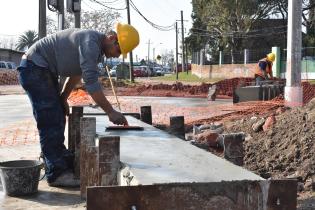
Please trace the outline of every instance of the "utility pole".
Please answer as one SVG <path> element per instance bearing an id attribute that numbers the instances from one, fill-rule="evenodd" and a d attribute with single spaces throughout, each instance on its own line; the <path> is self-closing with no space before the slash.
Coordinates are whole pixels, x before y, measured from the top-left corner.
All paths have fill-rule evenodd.
<path id="1" fill-rule="evenodd" d="M 185 59 L 186 63 L 187 73 L 188 75 L 188 48 L 186 44 L 185 47 Z"/>
<path id="2" fill-rule="evenodd" d="M 129 68 L 130 72 L 130 81 L 133 82 L 134 82 L 133 69 L 133 55 L 131 50 L 129 54 L 130 62 Z M 131 24 L 130 17 L 130 11 L 129 0 L 126 0 L 127 12 L 128 24 Z"/>
<path id="3" fill-rule="evenodd" d="M 301 57 L 302 35 L 302 0 L 288 0 L 288 23 L 287 46 L 287 59 L 286 76 L 285 99 L 285 103 L 289 106 L 301 106 L 303 102 L 303 91 L 301 87 Z"/>
<path id="4" fill-rule="evenodd" d="M 44 37 L 45 37 L 47 32 L 46 31 L 46 0 L 39 0 L 39 25 L 38 32 L 39 30 L 38 36 L 39 34 L 39 39 L 43 38 Z"/>
<path id="5" fill-rule="evenodd" d="M 150 42 L 150 38 L 147 44 L 148 44 L 148 57 L 147 58 L 148 64 L 149 66 L 149 62 L 150 58 L 149 60 L 150 56 L 150 44 L 153 44 Z"/>
<path id="6" fill-rule="evenodd" d="M 81 28 L 81 20 L 80 15 L 81 17 L 81 12 L 79 11 L 80 12 L 76 12 L 74 13 L 75 23 L 75 28 Z"/>
<path id="7" fill-rule="evenodd" d="M 58 0 L 58 31 L 60 31 L 64 29 L 64 0 Z M 59 79 L 59 87 L 60 91 L 62 90 L 67 79 L 68 78 L 64 76 L 60 76 Z"/>
<path id="8" fill-rule="evenodd" d="M 184 25 L 183 20 L 184 22 L 183 17 L 183 12 L 181 9 L 181 23 L 182 39 L 182 71 L 184 71 L 185 67 L 185 53 L 184 38 Z M 188 75 L 188 71 L 187 69 L 187 73 Z"/>
<path id="9" fill-rule="evenodd" d="M 58 29 L 59 31 L 64 29 L 64 0 L 58 0 L 58 8 L 59 6 L 58 11 Z"/>
<path id="10" fill-rule="evenodd" d="M 176 21 L 175 25 L 176 35 L 176 57 L 175 55 L 176 59 L 176 68 L 175 66 L 176 70 L 175 68 L 176 72 L 176 82 L 178 79 L 178 26 Z"/>
<path id="11" fill-rule="evenodd" d="M 153 62 L 155 62 L 155 48 L 153 48 Z"/>
<path id="12" fill-rule="evenodd" d="M 73 13 L 74 15 L 75 24 L 75 28 L 81 28 L 81 17 L 80 19 L 81 11 L 81 0 L 66 0 L 67 10 L 69 13 Z"/>

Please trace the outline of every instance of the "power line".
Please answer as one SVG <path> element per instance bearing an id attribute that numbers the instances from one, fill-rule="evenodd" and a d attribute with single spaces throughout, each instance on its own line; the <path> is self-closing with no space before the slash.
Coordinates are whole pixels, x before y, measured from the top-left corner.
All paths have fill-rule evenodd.
<path id="1" fill-rule="evenodd" d="M 94 3 L 96 3 L 102 6 L 112 10 L 123 10 L 127 9 L 126 5 L 124 8 L 115 8 L 105 5 L 106 4 L 97 0 L 88 0 Z"/>
<path id="2" fill-rule="evenodd" d="M 285 31 L 273 32 L 266 34 L 255 34 L 251 35 L 243 34 L 234 34 L 230 33 L 222 34 L 204 33 L 200 33 L 196 32 L 191 33 L 191 35 L 198 36 L 208 37 L 217 38 L 226 37 L 243 38 L 247 38 L 260 37 L 273 35 L 278 34 L 282 34 L 287 33 L 286 29 Z"/>
<path id="3" fill-rule="evenodd" d="M 161 26 L 154 23 L 146 18 L 139 10 L 131 0 L 130 0 L 130 4 L 133 9 L 148 23 L 153 27 L 161 31 L 167 31 L 174 30 L 175 26 L 175 23 L 171 24 L 173 25 L 165 26 Z"/>
<path id="4" fill-rule="evenodd" d="M 93 10 L 98 10 L 94 8 L 90 5 L 84 0 L 85 1 L 82 1 L 86 6 Z"/>
<path id="5" fill-rule="evenodd" d="M 276 29 L 283 29 L 288 27 L 286 26 L 277 26 L 275 27 L 271 27 L 260 29 L 250 30 L 246 32 L 247 31 L 229 31 L 229 33 L 247 33 L 256 32 L 269 30 Z M 189 30 L 195 30 L 207 32 L 217 32 L 215 31 L 210 31 L 205 29 L 197 28 L 192 28 Z"/>
<path id="6" fill-rule="evenodd" d="M 104 3 L 109 3 L 109 4 L 118 2 L 119 1 L 121 0 L 114 0 L 112 1 L 101 1 Z"/>

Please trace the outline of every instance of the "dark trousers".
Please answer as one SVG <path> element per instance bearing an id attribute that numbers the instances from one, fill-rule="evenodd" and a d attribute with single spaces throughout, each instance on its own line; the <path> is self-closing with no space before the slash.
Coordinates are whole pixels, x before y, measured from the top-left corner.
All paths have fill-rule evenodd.
<path id="1" fill-rule="evenodd" d="M 60 97 L 58 81 L 57 77 L 55 76 L 47 69 L 36 65 L 30 61 L 22 60 L 21 65 L 18 69 L 19 73 L 19 79 L 20 83 L 26 92 L 31 102 L 33 110 L 33 114 L 36 121 L 39 133 L 41 150 L 43 152 L 46 164 L 46 174 L 48 182 L 52 182 L 65 170 L 66 170 L 72 166 L 73 156 L 66 148 L 64 144 L 65 136 L 64 138 L 65 123 L 66 121 L 64 112 Z"/>

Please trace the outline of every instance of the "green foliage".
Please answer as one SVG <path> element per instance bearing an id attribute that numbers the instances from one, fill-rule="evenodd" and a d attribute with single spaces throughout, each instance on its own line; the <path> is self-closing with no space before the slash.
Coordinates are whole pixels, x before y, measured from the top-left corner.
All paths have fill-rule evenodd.
<path id="1" fill-rule="evenodd" d="M 259 19 L 267 18 L 270 14 L 274 6 L 275 0 L 262 0 L 258 1 L 248 0 L 193 0 L 193 12 L 196 17 L 194 23 L 201 22 L 197 25 L 204 25 L 206 30 L 202 33 L 199 33 L 199 36 L 204 36 L 208 38 L 207 42 L 210 43 L 212 48 L 226 48 L 235 51 L 239 50 L 243 48 L 242 44 L 243 37 L 248 33 L 255 22 Z"/>
<path id="2" fill-rule="evenodd" d="M 17 46 L 16 44 L 16 49 L 22 51 L 26 49 L 26 48 L 30 48 L 38 39 L 38 35 L 36 31 L 30 30 L 27 31 L 23 33 L 25 34 L 20 35 L 18 41 Z"/>
<path id="3" fill-rule="evenodd" d="M 277 18 L 285 20 L 288 15 L 288 0 L 192 0 L 193 10 L 192 14 L 193 26 L 190 32 L 190 36 L 185 39 L 189 50 L 196 51 L 202 50 L 207 43 L 210 47 L 207 52 L 211 54 L 220 50 L 231 51 L 239 51 L 244 49 L 247 45 L 246 37 L 251 37 L 253 28 L 253 26 L 261 20 L 271 18 Z M 309 36 L 305 39 L 305 43 L 313 43 L 314 36 L 315 14 L 315 0 L 303 0 L 303 25 L 307 26 Z M 256 34 L 260 35 L 258 31 Z"/>

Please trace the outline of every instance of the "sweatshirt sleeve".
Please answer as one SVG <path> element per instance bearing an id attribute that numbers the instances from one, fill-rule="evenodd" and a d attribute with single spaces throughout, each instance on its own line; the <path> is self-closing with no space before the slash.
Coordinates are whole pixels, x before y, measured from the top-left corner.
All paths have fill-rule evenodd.
<path id="1" fill-rule="evenodd" d="M 260 61 L 259 64 L 260 69 L 264 71 L 266 71 L 267 63 L 263 61 Z"/>
<path id="2" fill-rule="evenodd" d="M 80 65 L 82 72 L 82 78 L 85 83 L 86 88 L 87 90 L 90 94 L 103 89 L 102 88 L 102 87 L 98 80 L 98 71 L 97 66 L 98 60 L 100 53 L 100 48 L 95 40 L 91 39 L 93 40 L 83 40 L 81 43 L 80 41 L 79 50 Z"/>

